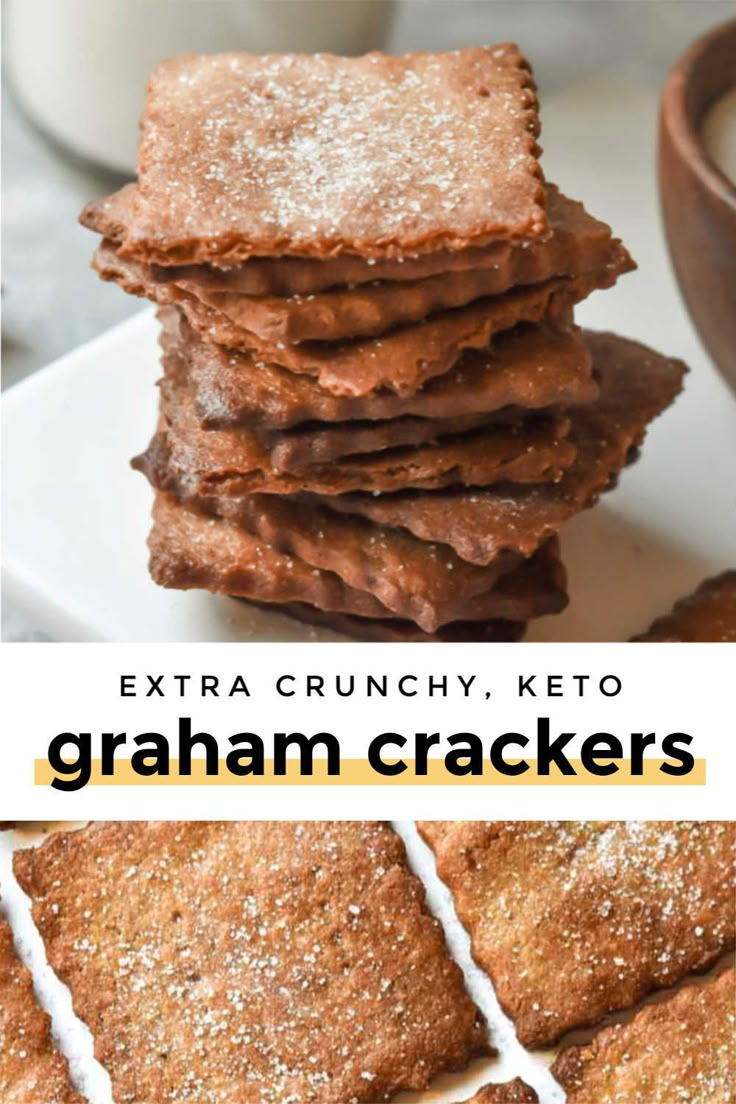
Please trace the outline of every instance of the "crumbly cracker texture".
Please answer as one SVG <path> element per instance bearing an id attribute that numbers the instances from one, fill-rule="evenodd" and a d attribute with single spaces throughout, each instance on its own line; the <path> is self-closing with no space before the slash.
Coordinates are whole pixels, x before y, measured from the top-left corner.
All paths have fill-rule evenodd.
<path id="1" fill-rule="evenodd" d="M 587 1047 L 571 1047 L 559 1056 L 551 1071 L 566 1091 L 568 1104 L 708 1104 L 732 1104 L 736 1099 L 736 975 L 732 969 L 700 986 L 688 985 L 668 1000 L 646 1007 L 630 1023 L 618 1025 L 603 1031 Z"/>
<path id="2" fill-rule="evenodd" d="M 420 832 L 436 853 L 439 875 L 450 887 L 460 919 L 469 931 L 476 962 L 491 975 L 501 1004 L 514 1021 L 519 1039 L 528 1046 L 551 1045 L 569 1029 L 599 1022 L 610 1011 L 630 1007 L 652 990 L 669 986 L 692 972 L 704 971 L 724 952 L 734 947 L 736 923 L 734 860 L 736 853 L 736 824 L 729 822 L 527 822 L 421 822 Z"/>
<path id="3" fill-rule="evenodd" d="M 27 891 L 53 967 L 71 989 L 77 1011 L 94 1033 L 97 1056 L 110 1072 L 117 1104 L 145 1101 L 180 1104 L 341 1104 L 384 1101 L 402 1089 L 422 1089 L 441 1071 L 463 1067 L 473 1054 L 487 1052 L 485 1026 L 464 988 L 461 972 L 449 957 L 439 925 L 427 912 L 421 883 L 409 872 L 401 840 L 386 823 L 142 823 L 100 823 L 81 831 L 56 835 L 39 848 L 15 852 L 16 873 Z"/>

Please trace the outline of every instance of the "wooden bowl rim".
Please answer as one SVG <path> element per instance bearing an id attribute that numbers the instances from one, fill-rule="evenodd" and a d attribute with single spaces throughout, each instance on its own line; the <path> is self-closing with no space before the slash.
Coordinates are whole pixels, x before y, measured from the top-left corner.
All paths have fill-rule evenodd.
<path id="1" fill-rule="evenodd" d="M 701 64 L 705 64 L 712 49 L 724 39 L 732 38 L 736 52 L 736 18 L 718 25 L 698 39 L 683 53 L 670 71 L 662 97 L 661 114 L 662 124 L 682 157 L 693 169 L 707 188 L 721 201 L 736 212 L 736 186 L 710 157 L 701 140 L 700 125 L 711 104 L 703 105 L 697 125 L 688 109 L 687 96 L 694 70 Z M 736 89 L 736 68 L 732 87 Z M 726 91 L 731 90 L 727 84 Z"/>

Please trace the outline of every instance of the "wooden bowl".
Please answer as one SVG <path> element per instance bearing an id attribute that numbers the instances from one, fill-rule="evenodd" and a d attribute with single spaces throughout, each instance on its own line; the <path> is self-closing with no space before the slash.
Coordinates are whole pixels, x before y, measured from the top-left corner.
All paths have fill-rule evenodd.
<path id="1" fill-rule="evenodd" d="M 708 109 L 724 94 L 736 86 L 736 19 L 720 26 L 694 43 L 672 69 L 662 96 L 659 126 L 659 175 L 660 195 L 668 244 L 682 294 L 706 347 L 728 381 L 736 390 L 736 187 L 714 163 L 702 145 L 701 126 Z"/>

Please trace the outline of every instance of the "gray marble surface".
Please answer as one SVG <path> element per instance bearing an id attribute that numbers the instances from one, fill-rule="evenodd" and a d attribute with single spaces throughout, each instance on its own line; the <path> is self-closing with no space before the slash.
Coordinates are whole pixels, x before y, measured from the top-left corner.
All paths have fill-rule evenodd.
<path id="1" fill-rule="evenodd" d="M 3 387 L 9 386 L 141 308 L 140 302 L 101 282 L 88 269 L 93 238 L 76 223 L 78 212 L 87 200 L 113 189 L 120 181 L 101 170 L 78 162 L 46 139 L 25 117 L 9 88 L 3 90 Z M 730 0 L 424 0 L 402 0 L 386 47 L 393 52 L 415 49 L 442 49 L 483 42 L 518 41 L 535 66 L 543 108 L 545 94 L 600 74 L 659 89 L 672 62 L 696 35 L 735 14 Z M 19 611 L 3 606 L 3 640 L 42 639 Z"/>

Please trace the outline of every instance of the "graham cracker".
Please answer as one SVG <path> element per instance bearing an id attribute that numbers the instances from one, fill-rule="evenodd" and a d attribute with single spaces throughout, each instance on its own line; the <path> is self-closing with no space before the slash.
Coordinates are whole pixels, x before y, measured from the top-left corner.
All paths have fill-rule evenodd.
<path id="1" fill-rule="evenodd" d="M 393 258 L 365 258 L 358 255 L 343 253 L 325 259 L 293 256 L 273 257 L 251 257 L 240 264 L 223 268 L 207 264 L 174 266 L 151 265 L 152 274 L 156 279 L 174 281 L 189 281 L 206 290 L 236 292 L 242 295 L 269 297 L 288 297 L 313 295 L 333 289 L 381 282 L 402 283 L 412 282 L 443 274 L 504 266 L 519 246 L 530 248 L 548 239 L 546 234 L 539 238 L 519 243 L 500 240 L 483 246 L 454 251 L 444 249 L 429 253 L 404 255 Z M 112 240 L 119 240 L 119 234 L 108 232 L 111 222 L 109 210 L 95 229 Z M 128 200 L 124 188 L 111 199 L 123 218 Z M 546 197 L 554 185 L 546 184 Z M 134 191 L 136 186 L 127 185 Z"/>
<path id="2" fill-rule="evenodd" d="M 386 822 L 200 822 L 134 823 L 108 822 L 51 837 L 40 847 L 14 853 L 15 872 L 28 895 L 53 968 L 71 990 L 76 1010 L 94 1034 L 96 1055 L 111 1075 L 115 1100 L 269 1104 L 336 1104 L 384 1100 L 404 1089 L 424 1089 L 439 1072 L 463 1067 L 473 1055 L 488 1051 L 482 1018 L 465 991 L 461 972 L 449 956 L 440 927 L 427 911 L 422 885 L 409 870 L 401 841 Z"/>
<path id="3" fill-rule="evenodd" d="M 154 523 L 149 539 L 149 569 L 156 584 L 175 589 L 203 588 L 213 592 L 275 604 L 304 603 L 331 611 L 366 618 L 386 618 L 396 611 L 388 609 L 373 594 L 351 588 L 335 573 L 321 570 L 296 557 L 282 554 L 231 521 L 202 514 L 160 491 L 155 498 L 153 510 Z M 463 606 L 462 619 L 473 620 L 503 619 L 521 621 L 559 611 L 566 605 L 565 576 L 554 543 L 500 578 L 488 592 L 473 595 Z M 415 612 L 422 629 L 433 633 L 443 618 L 454 621 L 458 615 L 454 607 L 425 604 Z"/>
<path id="4" fill-rule="evenodd" d="M 73 1090 L 66 1061 L 52 1043 L 50 1017 L 43 1011 L 34 993 L 32 977 L 15 953 L 11 928 L 0 915 L 0 1098 L 4 1104 L 85 1104 L 83 1098 Z"/>
<path id="5" fill-rule="evenodd" d="M 413 281 L 378 281 L 331 289 L 325 292 L 284 297 L 247 295 L 237 287 L 237 269 L 224 271 L 204 266 L 193 271 L 150 266 L 144 274 L 149 296 L 157 299 L 156 285 L 162 287 L 161 298 L 193 297 L 246 332 L 271 345 L 376 337 L 398 327 L 415 324 L 437 313 L 462 307 L 477 299 L 500 295 L 517 286 L 543 283 L 553 277 L 597 273 L 620 263 L 621 243 L 613 240 L 610 227 L 589 215 L 581 204 L 562 196 L 554 186 L 548 184 L 546 201 L 551 234 L 543 240 L 516 244 L 507 241 L 503 255 L 498 250 L 496 264 L 448 271 Z"/>
<path id="6" fill-rule="evenodd" d="M 546 325 L 521 327 L 498 335 L 489 349 L 464 352 L 454 368 L 430 381 L 412 395 L 401 397 L 387 389 L 356 397 L 334 395 L 324 389 L 310 376 L 296 374 L 200 339 L 174 307 L 159 310 L 165 348 L 175 349 L 185 362 L 188 383 L 193 393 L 198 417 L 206 428 L 223 428 L 241 424 L 264 430 L 285 430 L 306 422 L 331 423 L 392 420 L 402 416 L 440 419 L 482 413 L 490 414 L 511 406 L 537 410 L 556 404 L 567 407 L 594 400 L 598 392 L 591 371 L 591 357 L 577 329 L 568 325 L 557 327 Z"/>
<path id="7" fill-rule="evenodd" d="M 573 424 L 569 437 L 577 450 L 576 460 L 559 482 L 527 487 L 506 485 L 485 489 L 455 489 L 424 493 L 401 493 L 389 495 L 346 495 L 314 501 L 340 511 L 360 515 L 383 526 L 405 528 L 422 540 L 448 543 L 460 557 L 476 564 L 490 564 L 503 550 L 529 556 L 542 541 L 557 533 L 567 520 L 593 503 L 614 481 L 644 437 L 648 423 L 671 403 L 680 390 L 686 369 L 682 362 L 659 355 L 641 344 L 608 333 L 584 332 L 602 392 L 596 402 L 571 412 Z"/>
<path id="8" fill-rule="evenodd" d="M 154 486 L 187 494 L 243 495 L 258 492 L 289 494 L 304 491 L 332 495 L 357 489 L 383 492 L 410 487 L 431 488 L 453 484 L 487 485 L 495 481 L 536 482 L 558 478 L 574 459 L 575 449 L 566 440 L 570 425 L 568 418 L 539 415 L 515 422 L 486 424 L 473 432 L 432 439 L 429 443 L 346 456 L 289 471 L 274 467 L 271 445 L 248 426 L 217 430 L 202 429 L 190 389 L 186 386 L 187 367 L 177 348 L 171 347 L 163 352 L 165 375 L 161 383 L 161 413 L 158 429 L 146 451 L 134 460 L 134 466 L 145 473 Z"/>
<path id="9" fill-rule="evenodd" d="M 474 414 L 441 419 L 419 418 L 408 416 L 374 422 L 357 422 L 316 424 L 291 433 L 257 433 L 269 451 L 269 462 L 276 473 L 308 473 L 312 467 L 351 457 L 419 446 L 427 446 L 481 430 L 491 435 L 498 426 L 519 425 L 526 412 L 516 409 L 500 415 Z"/>
<path id="10" fill-rule="evenodd" d="M 459 275 L 493 271 L 496 279 L 481 294 L 497 294 L 517 284 L 539 282 L 549 276 L 604 264 L 611 236 L 611 228 L 589 214 L 581 204 L 563 195 L 556 186 L 548 182 L 545 186 L 545 204 L 550 233 L 538 239 L 523 242 L 497 241 L 485 247 L 473 247 L 455 252 L 447 250 L 386 260 L 369 259 L 343 254 L 323 260 L 290 257 L 276 258 L 251 258 L 239 266 L 222 269 L 209 265 L 174 267 L 153 266 L 152 277 L 165 281 L 185 283 L 206 293 L 227 293 L 282 301 L 318 297 L 321 293 L 338 289 L 366 289 L 365 285 L 384 285 L 421 286 L 437 277 L 452 278 Z M 100 225 L 100 233 L 114 240 L 119 236 Z M 120 205 L 121 221 L 125 220 L 125 200 Z M 324 306 L 330 306 L 331 298 L 327 295 Z"/>
<path id="11" fill-rule="evenodd" d="M 647 631 L 632 639 L 643 642 L 736 642 L 736 570 L 731 570 L 703 581 L 693 594 L 678 601 L 670 613 L 655 620 Z"/>
<path id="12" fill-rule="evenodd" d="M 502 555 L 490 565 L 481 567 L 464 562 L 446 545 L 419 541 L 406 531 L 382 528 L 355 516 L 343 516 L 329 509 L 305 505 L 287 496 L 254 495 L 237 498 L 225 497 L 196 498 L 193 503 L 197 508 L 232 521 L 278 552 L 299 559 L 314 568 L 335 573 L 350 587 L 373 594 L 394 615 L 427 625 L 461 618 L 474 598 L 491 590 L 501 576 L 519 565 L 522 559 L 512 554 Z"/>
<path id="13" fill-rule="evenodd" d="M 541 171 L 537 159 L 537 101 L 529 66 L 515 46 L 508 44 L 438 53 L 417 53 L 396 57 L 375 53 L 351 59 L 322 54 L 255 55 L 239 52 L 173 58 L 158 65 L 149 80 L 138 157 L 138 187 L 132 199 L 133 217 L 121 242 L 121 252 L 148 262 L 233 264 L 254 254 L 328 257 L 343 252 L 376 258 L 480 245 L 494 239 L 531 239 L 547 232 Z"/>
<path id="14" fill-rule="evenodd" d="M 475 961 L 490 974 L 501 1005 L 514 1022 L 519 1041 L 531 1047 L 551 1045 L 571 1028 L 595 1024 L 611 1011 L 631 1006 L 652 990 L 670 986 L 689 973 L 705 970 L 736 943 L 736 824 L 729 822 L 557 822 L 420 822 L 419 831 L 436 853 L 438 873 L 450 888 L 460 920 L 469 931 Z"/>
<path id="15" fill-rule="evenodd" d="M 603 1031 L 587 1047 L 572 1047 L 560 1054 L 551 1071 L 565 1090 L 568 1104 L 671 1104 L 676 1100 L 691 1104 L 731 1104 L 736 1098 L 736 1060 L 734 1048 L 736 1033 L 736 973 L 731 968 L 716 979 L 710 979 L 701 986 L 686 986 L 669 999 L 642 1009 L 630 1023 L 617 1025 Z"/>

